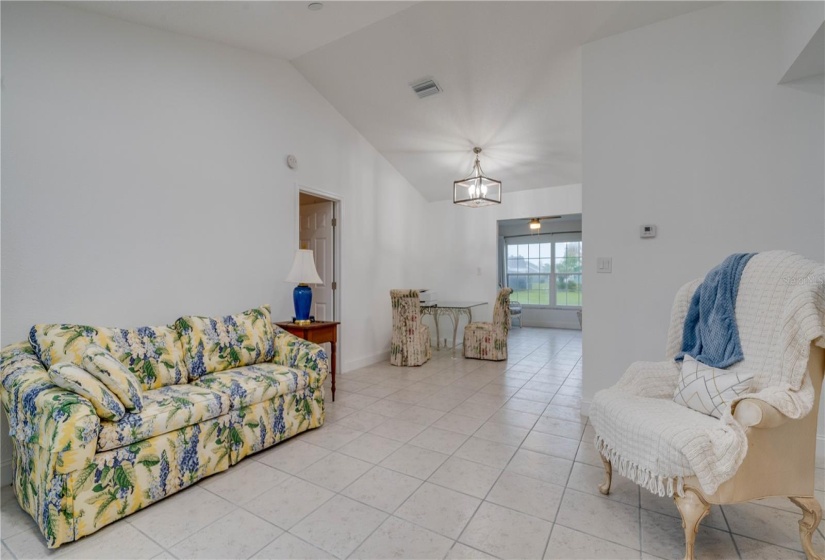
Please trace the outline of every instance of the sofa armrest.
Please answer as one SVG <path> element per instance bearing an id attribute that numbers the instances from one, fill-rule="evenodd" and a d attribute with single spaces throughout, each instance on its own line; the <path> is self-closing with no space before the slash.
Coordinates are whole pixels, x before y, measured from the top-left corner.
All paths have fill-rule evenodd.
<path id="1" fill-rule="evenodd" d="M 734 411 L 734 417 L 743 427 L 758 428 L 764 429 L 777 427 L 785 423 L 791 419 L 780 411 L 775 407 L 761 400 L 746 398 L 736 403 Z"/>
<path id="2" fill-rule="evenodd" d="M 322 386 L 329 372 L 329 360 L 326 353 L 322 347 L 293 335 L 274 325 L 274 343 L 275 349 L 273 363 L 307 371 L 310 375 L 310 385 L 315 388 Z"/>
<path id="3" fill-rule="evenodd" d="M 86 399 L 74 393 L 55 386 L 50 381 L 47 370 L 39 360 L 27 341 L 7 346 L 0 350 L 0 397 L 10 425 L 10 434 L 15 442 L 24 445 L 35 445 L 56 456 L 55 467 L 57 473 L 67 473 L 81 468 L 95 455 L 100 421 L 91 403 Z"/>

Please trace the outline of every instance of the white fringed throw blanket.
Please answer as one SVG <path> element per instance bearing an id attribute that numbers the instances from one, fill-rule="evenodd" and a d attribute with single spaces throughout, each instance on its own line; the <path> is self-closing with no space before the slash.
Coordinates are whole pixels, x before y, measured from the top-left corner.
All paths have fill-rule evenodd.
<path id="1" fill-rule="evenodd" d="M 683 479 L 695 475 L 706 493 L 713 494 L 722 483 L 733 477 L 746 455 L 748 443 L 744 428 L 733 418 L 730 408 L 720 420 L 674 403 L 671 399 L 679 377 L 680 365 L 673 361 L 681 346 L 683 325 L 691 297 L 702 280 L 696 280 L 680 288 L 674 303 L 668 337 L 667 362 L 634 362 L 615 386 L 596 394 L 590 408 L 590 418 L 595 428 L 597 448 L 618 473 L 661 496 L 683 495 Z M 746 398 L 761 399 L 791 418 L 802 418 L 812 410 L 815 393 L 806 371 L 811 342 L 825 348 L 825 267 L 795 254 L 783 251 L 769 251 L 754 256 L 743 273 L 736 304 L 736 314 L 744 360 L 730 367 L 729 371 L 742 370 L 755 373 L 751 392 Z"/>

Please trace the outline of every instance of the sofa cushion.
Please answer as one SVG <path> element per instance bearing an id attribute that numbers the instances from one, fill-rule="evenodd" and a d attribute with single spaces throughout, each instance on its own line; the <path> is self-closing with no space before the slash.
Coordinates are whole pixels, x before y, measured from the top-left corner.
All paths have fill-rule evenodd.
<path id="1" fill-rule="evenodd" d="M 123 403 L 127 410 L 139 412 L 142 408 L 142 392 L 140 383 L 134 374 L 110 353 L 96 344 L 92 344 L 86 347 L 83 357 L 83 368 L 100 381 Z"/>
<path id="2" fill-rule="evenodd" d="M 127 413 L 118 421 L 102 421 L 98 441 L 98 451 L 104 451 L 118 448 L 226 414 L 229 409 L 229 399 L 226 395 L 201 387 L 189 385 L 173 385 L 143 392 L 143 408 L 141 412 Z"/>
<path id="3" fill-rule="evenodd" d="M 274 334 L 269 306 L 263 306 L 235 315 L 215 317 L 183 316 L 176 321 L 175 326 L 180 334 L 190 378 L 199 378 L 205 375 L 243 366 L 272 361 L 274 354 Z"/>
<path id="4" fill-rule="evenodd" d="M 32 327 L 29 334 L 29 342 L 46 368 L 57 362 L 67 361 L 81 366 L 86 347 L 90 344 L 97 344 L 109 352 L 129 369 L 139 380 L 143 389 L 154 389 L 165 386 L 187 382 L 187 371 L 177 331 L 168 326 L 143 327 L 126 329 L 64 324 L 37 324 Z"/>
<path id="5" fill-rule="evenodd" d="M 300 391 L 309 385 L 310 379 L 310 372 L 270 363 L 242 367 L 222 372 L 205 375 L 191 384 L 229 395 L 232 409 L 236 409 L 272 399 L 279 396 Z"/>
<path id="6" fill-rule="evenodd" d="M 77 394 L 89 400 L 100 418 L 116 421 L 122 418 L 126 412 L 124 406 L 119 400 L 104 384 L 88 372 L 73 364 L 66 362 L 61 362 L 52 366 L 49 370 L 49 378 L 57 386 Z"/>
<path id="7" fill-rule="evenodd" d="M 750 392 L 753 374 L 740 369 L 732 371 L 712 367 L 696 360 L 691 355 L 685 355 L 682 364 L 680 377 L 672 399 L 678 404 L 717 418 L 721 418 L 724 412 L 729 408 L 732 401 L 743 394 Z"/>

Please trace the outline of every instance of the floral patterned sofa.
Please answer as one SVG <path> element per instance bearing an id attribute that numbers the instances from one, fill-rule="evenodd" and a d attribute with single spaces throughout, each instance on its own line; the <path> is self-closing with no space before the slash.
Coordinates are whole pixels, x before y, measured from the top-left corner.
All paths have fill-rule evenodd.
<path id="1" fill-rule="evenodd" d="M 117 329 L 65 324 L 34 325 L 28 340 L 0 349 L 0 396 L 8 418 L 13 446 L 13 488 L 20 504 L 36 521 L 51 549 L 78 539 L 207 477 L 227 469 L 247 456 L 324 423 L 324 383 L 329 366 L 325 351 L 272 325 L 268 306 L 233 316 L 218 318 L 182 317 L 172 326 Z M 117 421 L 101 419 L 88 399 L 52 384 L 48 368 L 60 361 L 79 365 L 88 345 L 96 344 L 115 356 L 140 382 L 143 400 L 140 411 L 127 412 Z"/>

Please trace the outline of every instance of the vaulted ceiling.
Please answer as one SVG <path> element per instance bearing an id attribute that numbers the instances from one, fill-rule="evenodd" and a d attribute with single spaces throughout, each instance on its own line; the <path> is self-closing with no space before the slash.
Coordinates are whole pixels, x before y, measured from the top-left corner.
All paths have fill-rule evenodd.
<path id="1" fill-rule="evenodd" d="M 326 2 L 321 11 L 308 11 L 306 2 L 83 2 L 71 4 L 96 12 L 184 34 L 213 40 L 285 58 L 429 200 L 448 199 L 452 192 L 452 181 L 470 173 L 473 146 L 483 147 L 481 162 L 485 173 L 503 182 L 504 192 L 580 183 L 581 178 L 581 46 L 588 42 L 712 5 L 712 2 L 441 2 Z M 444 92 L 419 100 L 408 84 L 422 77 L 434 77 Z"/>

